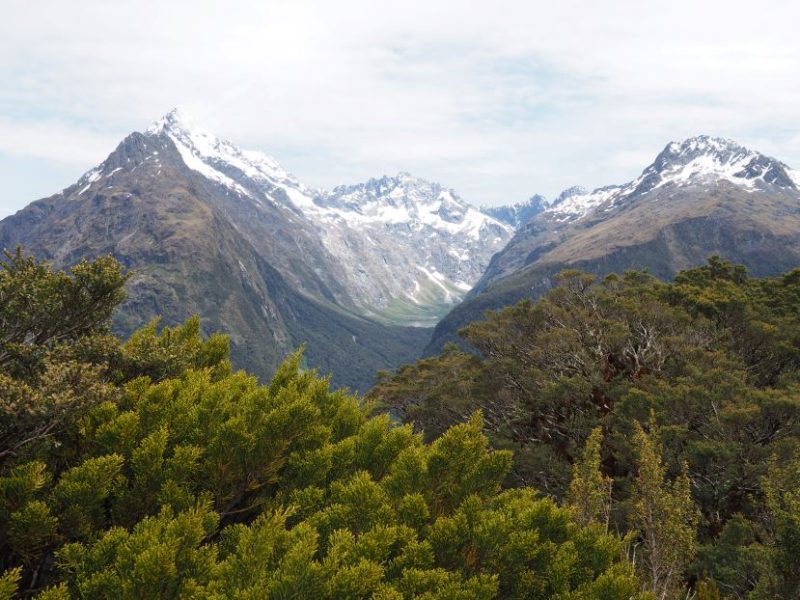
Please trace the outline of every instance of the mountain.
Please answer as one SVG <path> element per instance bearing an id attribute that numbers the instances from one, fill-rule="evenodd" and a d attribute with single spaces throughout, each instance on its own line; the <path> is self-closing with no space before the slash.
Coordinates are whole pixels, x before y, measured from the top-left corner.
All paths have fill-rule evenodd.
<path id="1" fill-rule="evenodd" d="M 307 288 L 309 264 L 319 265 L 319 251 L 326 253 L 336 263 L 323 271 L 318 268 L 309 280 L 321 279 L 334 299 L 362 314 L 388 322 L 407 325 L 432 325 L 461 299 L 481 275 L 492 255 L 502 248 L 512 235 L 512 229 L 468 205 L 453 191 L 404 173 L 350 186 L 340 186 L 331 191 L 316 190 L 305 186 L 270 157 L 258 152 L 243 150 L 202 130 L 184 113 L 175 109 L 147 131 L 152 135 L 166 135 L 174 142 L 187 166 L 224 187 L 229 194 L 251 200 L 243 203 L 248 212 L 234 216 L 240 228 L 256 245 L 264 240 L 264 229 L 273 223 L 271 213 L 274 208 L 290 213 L 290 218 L 301 223 L 305 236 L 314 240 L 315 247 L 308 246 L 295 284 Z M 296 253 L 290 251 L 275 258 L 284 262 Z M 258 218 L 262 214 L 270 215 L 268 219 Z M 294 273 L 297 267 L 293 266 L 287 272 Z"/>
<path id="2" fill-rule="evenodd" d="M 509 225 L 516 230 L 523 226 L 533 217 L 547 209 L 551 203 L 542 195 L 536 194 L 526 201 L 510 205 L 505 205 L 494 207 L 481 207 L 481 211 L 497 220 Z"/>
<path id="3" fill-rule="evenodd" d="M 590 192 L 572 187 L 520 229 L 506 247 L 492 258 L 487 270 L 462 303 L 438 324 L 426 353 L 438 352 L 445 342 L 456 339 L 459 327 L 484 315 L 485 310 L 498 308 L 528 297 L 538 297 L 553 285 L 553 276 L 565 268 L 576 268 L 600 275 L 632 269 L 645 269 L 667 280 L 680 270 L 702 264 L 709 255 L 717 254 L 733 262 L 744 264 L 754 275 L 770 276 L 800 266 L 800 174 L 781 162 L 726 139 L 700 136 L 669 144 L 636 179 L 625 184 L 607 186 Z"/>
<path id="4" fill-rule="evenodd" d="M 165 133 L 175 143 L 187 165 L 233 193 L 251 198 L 257 206 L 256 212 L 269 214 L 269 205 L 289 211 L 292 218 L 301 222 L 306 234 L 332 258 L 335 265 L 324 270 L 317 269 L 311 281 L 320 276 L 335 300 L 365 315 L 385 322 L 407 325 L 432 325 L 461 299 L 481 275 L 492 255 L 502 248 L 512 235 L 511 229 L 465 203 L 453 191 L 404 173 L 349 186 L 340 186 L 331 191 L 315 190 L 305 186 L 270 157 L 258 152 L 244 151 L 201 130 L 184 114 L 174 110 L 150 129 L 151 134 Z M 255 243 L 263 240 L 264 228 L 273 223 L 273 219 L 254 219 L 249 214 L 240 216 L 238 224 Z M 302 265 L 319 264 L 318 248 L 309 248 Z M 295 283 L 301 286 L 309 279 L 302 267 Z M 289 248 L 278 260 L 295 255 Z"/>
<path id="5" fill-rule="evenodd" d="M 315 225 L 326 248 L 339 258 L 346 271 L 344 280 L 354 302 L 364 314 L 382 321 L 401 324 L 433 325 L 464 297 L 483 272 L 492 256 L 503 248 L 512 235 L 512 229 L 465 203 L 454 191 L 403 172 L 394 177 L 384 177 L 356 185 L 335 187 L 331 192 L 322 192 L 300 208 Z"/>
<path id="6" fill-rule="evenodd" d="M 327 192 L 309 189 L 266 154 L 241 149 L 200 129 L 181 111 L 172 111 L 143 133 L 133 132 L 100 164 L 62 192 L 36 202 L 0 222 L 0 248 L 23 247 L 61 269 L 83 258 L 111 253 L 130 269 L 129 298 L 115 318 L 115 331 L 124 335 L 160 314 L 169 325 L 199 312 L 205 331 L 220 330 L 230 333 L 234 363 L 267 378 L 289 350 L 307 341 L 308 364 L 334 374 L 334 383 L 365 390 L 378 370 L 413 360 L 429 336 L 429 329 L 397 325 L 429 323 L 464 295 L 483 271 L 491 255 L 511 237 L 511 229 L 470 207 L 451 191 L 404 174 Z"/>

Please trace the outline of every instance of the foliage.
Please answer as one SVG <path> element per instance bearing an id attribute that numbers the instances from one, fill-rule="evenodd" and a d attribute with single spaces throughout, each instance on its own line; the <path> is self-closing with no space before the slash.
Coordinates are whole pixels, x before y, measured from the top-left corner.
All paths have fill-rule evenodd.
<path id="1" fill-rule="evenodd" d="M 8 375 L 30 379 L 41 371 L 44 353 L 58 344 L 73 341 L 81 337 L 104 330 L 113 310 L 124 298 L 123 285 L 126 278 L 122 273 L 120 265 L 109 256 L 91 262 L 83 261 L 72 268 L 72 273 L 54 272 L 45 264 L 23 254 L 20 248 L 14 253 L 4 252 L 6 260 L 0 263 L 0 366 Z"/>
<path id="2" fill-rule="evenodd" d="M 640 562 L 649 588 L 657 598 L 680 597 L 684 572 L 694 557 L 696 550 L 696 532 L 698 513 L 691 496 L 688 466 L 684 463 L 681 474 L 672 482 L 665 481 L 666 470 L 662 462 L 662 449 L 655 433 L 647 434 L 637 421 L 634 438 L 636 449 L 636 470 L 632 498 L 632 524 L 640 533 L 642 554 Z"/>
<path id="3" fill-rule="evenodd" d="M 613 479 L 602 472 L 601 455 L 602 429 L 598 427 L 592 430 L 587 440 L 582 455 L 575 463 L 572 470 L 572 478 L 567 495 L 567 503 L 576 510 L 578 522 L 584 525 L 599 523 L 607 530 L 610 520 Z"/>
<path id="4" fill-rule="evenodd" d="M 572 512 L 528 489 L 501 491 L 513 459 L 508 451 L 490 449 L 480 412 L 428 443 L 408 425 L 395 425 L 387 415 L 373 415 L 370 406 L 341 391 L 330 391 L 327 381 L 301 369 L 301 352 L 289 356 L 266 387 L 244 373 L 231 371 L 224 337 L 202 338 L 197 319 L 159 332 L 153 323 L 122 344 L 105 332 L 106 311 L 97 315 L 96 326 L 44 345 L 37 373 L 4 367 L 6 387 L 1 389 L 4 414 L 4 443 L 9 450 L 0 466 L 0 598 L 17 594 L 42 598 L 452 598 L 591 598 L 624 599 L 641 597 L 639 581 L 625 556 L 623 540 L 598 526 L 581 527 Z M 33 426 L 20 417 L 20 397 L 25 401 Z M 40 435 L 29 435 L 41 421 L 55 424 Z M 50 278 L 47 265 L 36 263 L 35 273 Z M 14 312 L 5 313 L 12 328 Z"/>
<path id="5" fill-rule="evenodd" d="M 683 562 L 675 566 L 683 578 L 651 589 L 710 595 L 729 597 L 791 597 L 799 593 L 790 566 L 796 555 L 792 522 L 798 513 L 786 482 L 800 444 L 800 269 L 773 278 L 751 278 L 744 269 L 712 256 L 707 265 L 680 273 L 670 284 L 638 271 L 596 279 L 574 270 L 560 274 L 557 286 L 541 299 L 523 301 L 467 326 L 460 334 L 478 351 L 473 355 L 454 348 L 383 377 L 367 396 L 415 425 L 429 440 L 478 409 L 485 415 L 485 429 L 494 447 L 514 449 L 514 463 L 506 485 L 531 485 L 558 500 L 566 499 L 581 522 L 604 522 L 609 477 L 612 481 L 609 527 L 629 537 L 640 567 L 648 552 L 641 503 L 677 511 L 674 531 L 658 533 L 681 548 Z M 636 423 L 649 423 L 651 442 L 659 449 L 646 452 Z M 643 496 L 642 475 L 650 472 L 653 494 Z M 688 496 L 701 512 L 695 522 Z M 689 543 L 689 529 L 696 525 L 696 542 Z M 651 469 L 642 471 L 642 456 L 647 456 Z"/>
<path id="6" fill-rule="evenodd" d="M 25 255 L 18 249 L 14 254 L 5 251 L 5 261 L 0 261 L 0 397 L 3 401 L 0 411 L 0 463 L 30 443 L 46 438 L 67 424 L 74 414 L 107 398 L 111 392 L 98 378 L 98 370 L 82 357 L 93 345 L 81 343 L 85 340 L 103 341 L 111 313 L 124 296 L 122 288 L 126 279 L 119 264 L 108 256 L 92 262 L 83 261 L 74 267 L 71 274 L 53 272 L 45 264 Z"/>

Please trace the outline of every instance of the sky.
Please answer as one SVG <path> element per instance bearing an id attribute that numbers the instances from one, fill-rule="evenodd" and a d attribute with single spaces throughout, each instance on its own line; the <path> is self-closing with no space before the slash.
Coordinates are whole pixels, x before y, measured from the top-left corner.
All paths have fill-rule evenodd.
<path id="1" fill-rule="evenodd" d="M 433 0 L 396 2 L 348 0 L 171 1 L 3 0 L 0 40 L 0 217 L 13 213 L 35 199 L 56 193 L 103 160 L 128 133 L 141 130 L 178 105 L 206 129 L 243 147 L 268 152 L 307 185 L 324 189 L 403 171 L 445 184 L 474 205 L 498 205 L 522 201 L 538 192 L 551 198 L 572 184 L 592 188 L 633 179 L 668 142 L 700 134 L 727 137 L 800 168 L 800 3 L 789 1 L 673 1 L 628 0 L 448 2 Z"/>

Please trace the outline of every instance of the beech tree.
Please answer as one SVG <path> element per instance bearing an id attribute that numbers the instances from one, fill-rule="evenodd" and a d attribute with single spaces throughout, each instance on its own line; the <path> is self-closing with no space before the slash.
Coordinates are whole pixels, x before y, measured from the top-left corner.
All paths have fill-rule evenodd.
<path id="1" fill-rule="evenodd" d="M 601 447 L 603 439 L 602 429 L 598 427 L 592 430 L 588 438 L 580 459 L 573 465 L 571 481 L 567 496 L 567 503 L 576 510 L 578 522 L 584 525 L 592 523 L 598 523 L 607 529 L 609 525 L 611 511 L 613 479 L 603 474 L 601 468 Z"/>
<path id="2" fill-rule="evenodd" d="M 110 397 L 113 393 L 103 381 L 100 368 L 85 357 L 108 340 L 108 324 L 112 311 L 124 298 L 123 286 L 126 279 L 119 264 L 109 256 L 90 262 L 84 261 L 73 267 L 70 274 L 52 271 L 47 264 L 25 255 L 18 249 L 14 254 L 5 251 L 5 260 L 0 262 L 0 418 L 0 465 L 9 457 L 16 456 L 25 446 L 51 436 L 82 410 Z"/>
<path id="3" fill-rule="evenodd" d="M 651 420 L 651 434 L 646 433 L 639 423 L 635 424 L 634 442 L 637 453 L 637 473 L 634 482 L 632 502 L 632 525 L 640 532 L 641 548 L 636 560 L 646 580 L 648 589 L 659 599 L 676 598 L 683 595 L 684 575 L 696 552 L 696 529 L 699 518 L 699 513 L 692 499 L 687 464 L 683 465 L 682 473 L 673 481 L 666 480 L 666 470 L 661 459 L 662 449 Z"/>
<path id="4" fill-rule="evenodd" d="M 4 252 L 5 260 L 0 262 L 0 366 L 7 373 L 17 377 L 33 378 L 42 367 L 45 352 L 60 344 L 75 341 L 82 337 L 106 331 L 112 311 L 124 298 L 123 286 L 127 278 L 122 272 L 121 265 L 111 257 L 103 257 L 93 261 L 82 261 L 70 269 L 72 273 L 54 272 L 47 264 L 25 255 L 19 247 L 14 253 Z"/>
<path id="5" fill-rule="evenodd" d="M 515 451 L 509 485 L 532 485 L 544 494 L 571 504 L 579 519 L 592 520 L 591 491 L 606 490 L 604 476 L 613 479 L 609 529 L 640 538 L 640 527 L 631 518 L 639 469 L 635 422 L 646 423 L 653 413 L 661 447 L 662 481 L 668 490 L 687 474 L 691 485 L 683 487 L 699 509 L 694 560 L 680 567 L 681 586 L 690 594 L 716 594 L 734 598 L 761 597 L 794 571 L 790 567 L 780 576 L 781 548 L 790 548 L 790 503 L 785 503 L 780 521 L 776 517 L 770 461 L 785 467 L 792 463 L 800 444 L 800 269 L 765 279 L 749 276 L 744 268 L 713 257 L 707 265 L 679 273 L 673 282 L 662 282 L 643 272 L 629 272 L 600 279 L 573 271 L 562 274 L 553 290 L 537 301 L 528 300 L 486 315 L 486 319 L 468 325 L 460 333 L 476 352 L 450 347 L 440 357 L 428 357 L 381 379 L 369 395 L 433 438 L 479 408 L 485 416 L 485 431 L 495 447 Z M 597 427 L 603 430 L 602 459 L 589 450 Z M 642 566 L 644 547 L 637 547 L 637 566 Z M 795 589 L 770 594 L 793 595 Z M 779 535 L 778 522 L 789 529 Z"/>
<path id="6" fill-rule="evenodd" d="M 560 598 L 624 600 L 646 598 L 631 564 L 625 559 L 622 539 L 597 527 L 581 527 L 572 511 L 528 489 L 502 490 L 513 460 L 510 451 L 491 449 L 480 411 L 428 443 L 409 425 L 398 425 L 359 399 L 329 388 L 327 380 L 301 368 L 301 351 L 288 356 L 267 386 L 231 367 L 224 336 L 203 337 L 196 317 L 177 327 L 146 326 L 124 343 L 110 336 L 99 321 L 80 333 L 39 338 L 41 354 L 24 369 L 12 360 L 0 366 L 7 387 L 0 388 L 6 453 L 0 465 L 0 599 L 17 595 L 52 600 L 72 598 L 330 598 L 421 599 Z M 86 271 L 99 274 L 98 289 L 114 289 L 120 271 L 104 258 L 105 269 L 86 263 Z M 4 313 L 9 331 L 38 330 L 36 322 L 17 307 Z M 45 280 L 66 282 L 42 263 L 22 262 Z M 36 314 L 48 321 L 58 316 L 44 308 Z M 68 331 L 68 325 L 53 322 L 50 331 Z M 32 410 L 31 424 L 15 416 Z M 52 288 L 43 285 L 41 303 Z M 58 424 L 39 431 L 41 422 Z"/>

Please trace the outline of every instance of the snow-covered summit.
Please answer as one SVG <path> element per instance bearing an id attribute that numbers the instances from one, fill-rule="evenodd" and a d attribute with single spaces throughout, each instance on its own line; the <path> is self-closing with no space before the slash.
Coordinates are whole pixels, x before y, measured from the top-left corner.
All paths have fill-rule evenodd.
<path id="1" fill-rule="evenodd" d="M 173 141 L 187 166 L 238 194 L 258 200 L 274 200 L 272 192 L 276 187 L 283 190 L 298 208 L 310 204 L 316 192 L 306 187 L 272 157 L 260 151 L 243 150 L 228 141 L 224 140 L 205 130 L 184 110 L 175 108 L 157 121 L 146 131 L 146 135 L 166 135 Z"/>
<path id="2" fill-rule="evenodd" d="M 379 178 L 372 178 L 365 182 L 353 185 L 338 185 L 330 192 L 326 194 L 323 203 L 346 207 L 353 210 L 360 210 L 376 202 L 380 202 L 394 206 L 427 205 L 447 191 L 440 184 L 430 182 L 413 176 L 407 172 L 401 172 L 394 176 L 385 175 Z"/>
<path id="3" fill-rule="evenodd" d="M 479 240 L 483 234 L 495 235 L 511 232 L 511 228 L 471 206 L 460 198 L 454 191 L 439 184 L 415 177 L 403 171 L 393 177 L 385 176 L 359 184 L 338 186 L 330 192 L 321 194 L 316 203 L 324 209 L 326 218 L 342 218 L 354 223 L 406 224 L 412 231 L 428 228 L 452 235 L 465 235 L 474 240 Z"/>
<path id="4" fill-rule="evenodd" d="M 551 207 L 562 203 L 573 197 L 578 196 L 582 196 L 588 194 L 588 190 L 582 186 L 576 185 L 565 189 L 550 203 Z"/>
<path id="5" fill-rule="evenodd" d="M 180 107 L 175 107 L 157 120 L 146 130 L 145 134 L 157 134 L 167 130 L 173 130 L 177 129 L 186 130 L 194 130 L 199 128 L 193 117 L 184 109 Z"/>
<path id="6" fill-rule="evenodd" d="M 464 234 L 478 240 L 482 228 L 489 226 L 502 228 L 506 227 L 467 204 L 452 190 L 401 171 L 395 177 L 386 176 L 355 185 L 341 185 L 328 192 L 308 188 L 270 156 L 259 151 L 245 150 L 204 130 L 186 111 L 176 108 L 154 123 L 147 131 L 146 135 L 166 135 L 173 141 L 187 166 L 238 194 L 262 202 L 285 203 L 287 197 L 293 209 L 299 211 L 318 224 L 344 220 L 353 225 L 368 223 L 398 224 L 403 223 L 416 230 L 426 226 L 452 234 Z M 276 187 L 286 194 L 275 194 Z"/>
<path id="7" fill-rule="evenodd" d="M 399 322 L 432 323 L 465 294 L 480 276 L 494 253 L 500 250 L 513 234 L 513 229 L 471 206 L 450 189 L 403 172 L 353 185 L 341 185 L 330 191 L 317 190 L 305 185 L 266 153 L 245 150 L 204 130 L 184 111 L 175 109 L 157 121 L 144 135 L 170 139 L 187 167 L 222 187 L 228 198 L 251 204 L 246 209 L 271 220 L 270 211 L 279 210 L 320 241 L 342 271 L 341 284 L 346 287 L 353 302 L 367 314 Z"/>
<path id="8" fill-rule="evenodd" d="M 595 210 L 608 210 L 631 198 L 639 196 L 660 188 L 678 188 L 701 185 L 715 185 L 721 182 L 726 182 L 750 191 L 772 189 L 800 189 L 800 172 L 792 170 L 782 162 L 747 148 L 729 139 L 700 135 L 678 142 L 670 142 L 638 178 L 626 184 L 601 188 L 591 192 L 581 191 L 560 196 L 545 213 L 555 221 L 564 222 L 576 220 Z"/>
<path id="9" fill-rule="evenodd" d="M 795 187 L 795 183 L 789 175 L 787 166 L 779 161 L 745 147 L 729 139 L 701 135 L 678 142 L 672 142 L 660 153 L 654 162 L 643 173 L 643 184 L 646 178 L 649 189 L 671 183 L 679 185 L 706 180 L 726 180 L 737 185 L 752 188 L 766 185 L 776 185 L 780 187 Z"/>

